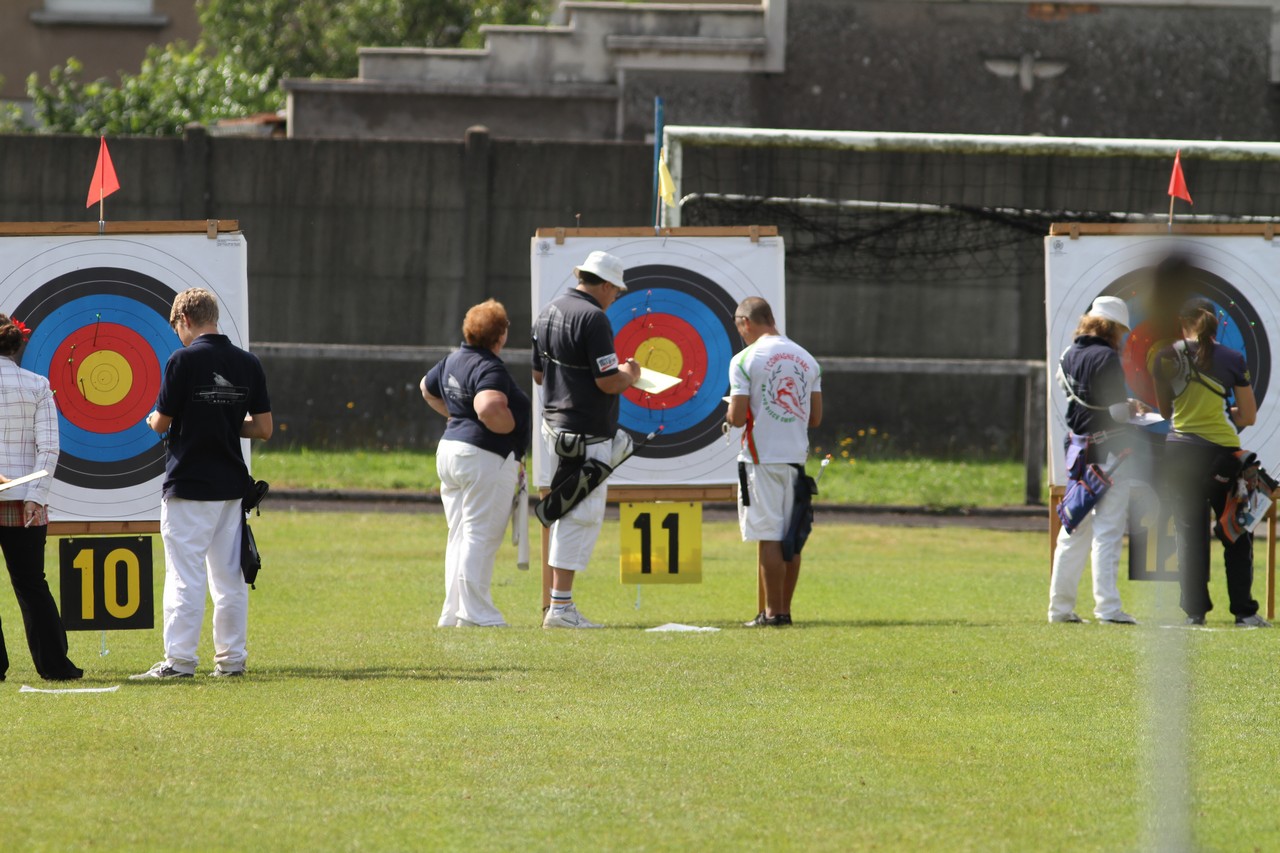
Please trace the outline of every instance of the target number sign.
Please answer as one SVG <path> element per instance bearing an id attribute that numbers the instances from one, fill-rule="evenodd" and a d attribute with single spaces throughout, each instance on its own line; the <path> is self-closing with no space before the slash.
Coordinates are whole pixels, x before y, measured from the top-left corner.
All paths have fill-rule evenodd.
<path id="1" fill-rule="evenodd" d="M 702 582 L 701 504 L 665 502 L 643 503 L 622 502 L 620 506 L 620 582 L 626 584 L 689 584 Z"/>
<path id="2" fill-rule="evenodd" d="M 83 538 L 68 537 L 60 540 L 60 569 L 61 613 L 66 630 L 150 629 L 154 627 L 152 537 L 105 537 Z"/>
<path id="3" fill-rule="evenodd" d="M 594 250 L 608 251 L 623 260 L 627 290 L 606 311 L 615 335 L 616 354 L 621 362 L 632 357 L 642 366 L 680 379 L 674 387 L 654 395 L 631 387 L 619 400 L 619 425 L 639 442 L 651 433 L 657 433 L 609 477 L 610 485 L 728 485 L 736 482 L 737 443 L 726 440 L 720 429 L 725 417 L 729 361 L 743 345 L 732 319 L 738 304 L 750 295 L 768 299 L 780 328 L 785 330 L 784 249 L 781 236 L 760 236 L 753 240 L 746 229 L 724 229 L 724 236 L 654 236 L 643 229 L 613 233 L 598 228 L 586 236 L 553 237 L 541 232 L 532 241 L 532 314 L 536 317 L 545 305 L 576 285 L 573 269 Z M 541 442 L 534 442 L 535 485 L 548 486 L 555 462 L 548 458 Z M 533 394 L 535 423 L 541 420 L 541 398 L 536 387 Z"/>
<path id="4" fill-rule="evenodd" d="M 1077 240 L 1060 233 L 1046 237 L 1047 379 L 1051 483 L 1066 485 L 1064 452 L 1067 399 L 1055 379 L 1059 358 L 1072 341 L 1073 331 L 1096 297 L 1105 295 L 1123 298 L 1129 310 L 1131 331 L 1121 343 L 1120 352 L 1129 396 L 1157 407 L 1151 370 L 1159 353 L 1180 337 L 1180 330 L 1159 326 L 1150 314 L 1154 266 L 1174 254 L 1190 263 L 1194 295 L 1208 299 L 1216 310 L 1219 326 L 1217 341 L 1245 354 L 1258 407 L 1257 422 L 1240 434 L 1243 446 L 1257 453 L 1265 465 L 1280 466 L 1280 407 L 1268 404 L 1272 367 L 1270 336 L 1280 327 L 1280 241 L 1264 239 L 1261 228 L 1241 226 L 1238 233 L 1197 231 L 1195 226 L 1184 226 L 1174 233 L 1083 233 Z M 1176 553 L 1168 518 L 1150 485 L 1135 484 L 1131 501 L 1130 577 L 1137 579 L 1175 579 Z"/>
<path id="5" fill-rule="evenodd" d="M 219 330 L 238 346 L 247 345 L 247 248 L 241 233 L 221 233 L 210 239 L 204 222 L 197 233 L 147 233 L 99 235 L 6 235 L 0 227 L 0 311 L 22 320 L 33 331 L 21 358 L 21 367 L 49 378 L 59 416 L 60 454 L 49 499 L 51 521 L 158 521 L 165 452 L 162 441 L 146 424 L 146 417 L 154 407 L 167 359 L 182 344 L 168 322 L 174 295 L 193 286 L 213 291 L 220 305 Z"/>

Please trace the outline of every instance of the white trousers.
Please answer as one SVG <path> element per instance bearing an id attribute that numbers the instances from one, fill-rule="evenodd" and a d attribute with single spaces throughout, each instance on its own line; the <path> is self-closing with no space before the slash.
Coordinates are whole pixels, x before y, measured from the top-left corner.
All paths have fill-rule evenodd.
<path id="1" fill-rule="evenodd" d="M 1117 475 L 1112 486 L 1070 535 L 1064 528 L 1059 532 L 1054 553 L 1048 616 L 1064 616 L 1074 611 L 1079 585 L 1086 559 L 1091 558 L 1095 617 L 1099 619 L 1112 618 L 1122 611 L 1118 582 L 1119 566 L 1127 520 L 1130 489 L 1130 479 Z"/>
<path id="2" fill-rule="evenodd" d="M 163 603 L 163 637 L 167 664 L 178 671 L 195 673 L 198 662 L 197 651 L 204 613 L 207 588 L 213 602 L 214 663 L 224 670 L 241 670 L 245 667 L 249 586 L 245 582 L 240 568 L 241 500 L 198 501 L 164 497 L 161 509 L 161 532 L 165 555 L 166 569 Z"/>
<path id="3" fill-rule="evenodd" d="M 437 449 L 437 472 L 441 482 L 441 496 L 448 529 L 445 563 L 445 599 L 438 625 L 446 628 L 468 623 L 484 626 L 506 625 L 501 613 L 493 604 L 490 591 L 495 559 L 509 521 L 519 470 L 519 461 L 510 455 L 504 458 L 470 444 L 442 439 Z"/>
<path id="4" fill-rule="evenodd" d="M 606 511 L 607 495 L 607 478 L 567 514 L 552 524 L 549 530 L 548 562 L 551 567 L 573 571 L 586 571 L 600 533 Z M 586 446 L 586 457 L 608 463 L 612 456 L 612 443 L 607 441 Z M 545 428 L 542 433 L 548 458 L 554 465 L 560 458 L 556 455 L 554 434 Z"/>

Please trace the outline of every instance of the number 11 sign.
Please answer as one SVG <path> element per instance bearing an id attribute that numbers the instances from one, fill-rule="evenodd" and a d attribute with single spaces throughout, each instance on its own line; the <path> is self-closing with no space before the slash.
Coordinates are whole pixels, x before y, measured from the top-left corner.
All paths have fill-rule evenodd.
<path id="1" fill-rule="evenodd" d="M 620 582 L 626 584 L 679 584 L 702 583 L 701 504 L 692 502 L 636 503 L 622 502 L 620 506 L 621 545 L 620 550 Z"/>

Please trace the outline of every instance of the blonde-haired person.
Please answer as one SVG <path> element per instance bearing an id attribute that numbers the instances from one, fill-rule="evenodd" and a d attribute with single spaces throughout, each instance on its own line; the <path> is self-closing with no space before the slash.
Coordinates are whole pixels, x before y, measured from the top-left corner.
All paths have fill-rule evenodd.
<path id="1" fill-rule="evenodd" d="M 6 440 L 0 445 L 0 483 L 45 469 L 51 474 L 0 493 L 0 546 L 22 615 L 28 646 L 37 672 L 43 679 L 58 681 L 80 679 L 84 673 L 67 658 L 67 635 L 43 571 L 48 519 L 48 496 L 60 449 L 56 408 L 47 378 L 18 367 L 19 355 L 30 333 L 21 322 L 0 314 L 0 427 Z M 0 681 L 4 680 L 9 663 L 3 635 L 0 631 Z"/>
<path id="2" fill-rule="evenodd" d="M 242 500 L 253 482 L 245 462 L 241 439 L 269 440 L 274 430 L 265 374 L 256 356 L 236 346 L 218 331 L 219 311 L 215 295 L 204 288 L 190 288 L 175 295 L 169 321 L 183 346 L 171 354 L 165 367 L 156 405 L 145 421 L 154 432 L 166 437 L 160 525 L 166 565 L 163 599 L 163 640 L 165 657 L 143 673 L 129 677 L 138 681 L 194 677 L 198 663 L 198 648 L 208 592 L 213 604 L 212 628 L 215 666 L 210 676 L 244 677 L 247 662 L 248 588 L 241 571 Z"/>
<path id="3" fill-rule="evenodd" d="M 1095 463 L 1108 463 L 1130 445 L 1132 428 L 1127 425 L 1138 404 L 1128 399 L 1118 348 L 1129 329 L 1128 307 L 1120 297 L 1097 296 L 1088 312 L 1080 318 L 1072 345 L 1062 354 L 1060 380 L 1068 399 L 1066 418 L 1069 433 L 1065 447 L 1069 468 Z M 1136 624 L 1136 619 L 1122 609 L 1118 586 L 1119 566 L 1127 518 L 1130 488 L 1129 472 L 1122 466 L 1117 470 L 1112 486 L 1071 534 L 1061 528 L 1056 542 L 1051 576 L 1048 621 L 1052 623 L 1079 623 L 1087 621 L 1075 612 L 1077 591 L 1087 557 L 1091 560 L 1095 617 L 1104 623 Z"/>
<path id="4" fill-rule="evenodd" d="M 496 554 L 502 540 L 530 434 L 531 405 L 528 396 L 521 390 L 499 357 L 508 337 L 509 323 L 503 304 L 491 299 L 469 308 L 462 325 L 464 341 L 459 349 L 434 366 L 420 381 L 420 391 L 430 407 L 449 420 L 437 449 L 437 472 L 441 482 L 441 495 L 449 532 L 445 557 L 445 598 L 438 627 L 505 626 L 505 620 L 492 601 L 490 590 Z"/>
<path id="5" fill-rule="evenodd" d="M 1202 625 L 1213 606 L 1208 589 L 1210 550 L 1207 507 L 1220 521 L 1230 489 L 1234 488 L 1241 465 L 1236 453 L 1241 447 L 1239 432 L 1256 421 L 1257 406 L 1245 355 L 1216 341 L 1218 323 L 1215 306 L 1207 300 L 1198 298 L 1187 302 L 1179 313 L 1183 339 L 1160 352 L 1155 373 L 1157 397 L 1162 415 L 1172 420 L 1172 428 L 1166 442 L 1164 459 L 1169 479 L 1163 496 L 1172 507 L 1180 566 L 1181 604 L 1188 625 Z M 1270 627 L 1270 623 L 1258 614 L 1259 606 L 1251 591 L 1253 572 L 1252 532 L 1246 531 L 1233 542 L 1223 541 L 1225 571 L 1230 608 L 1238 627 Z"/>

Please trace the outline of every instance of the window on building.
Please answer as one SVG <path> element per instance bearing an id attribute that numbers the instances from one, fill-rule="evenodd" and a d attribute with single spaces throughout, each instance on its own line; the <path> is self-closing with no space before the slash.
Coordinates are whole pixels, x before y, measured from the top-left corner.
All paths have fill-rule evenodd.
<path id="1" fill-rule="evenodd" d="M 153 0 L 44 0 L 42 9 L 31 12 L 32 22 L 45 25 L 86 25 L 148 27 L 162 27 L 168 24 L 168 17 L 155 12 Z"/>

